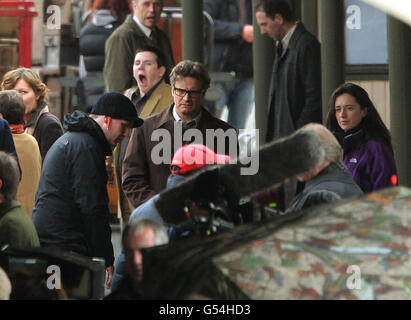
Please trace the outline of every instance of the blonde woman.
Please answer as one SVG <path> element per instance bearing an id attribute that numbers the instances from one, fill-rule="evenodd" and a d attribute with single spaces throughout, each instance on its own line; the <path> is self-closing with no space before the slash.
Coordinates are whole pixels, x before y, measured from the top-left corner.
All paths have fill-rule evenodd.
<path id="1" fill-rule="evenodd" d="M 3 78 L 1 85 L 1 90 L 16 90 L 22 97 L 25 105 L 24 126 L 25 132 L 35 137 L 39 145 L 43 162 L 48 151 L 52 145 L 63 133 L 63 128 L 59 119 L 50 112 L 47 104 L 48 98 L 48 88 L 41 80 L 38 74 L 32 70 L 27 68 L 17 68 L 6 73 Z"/>

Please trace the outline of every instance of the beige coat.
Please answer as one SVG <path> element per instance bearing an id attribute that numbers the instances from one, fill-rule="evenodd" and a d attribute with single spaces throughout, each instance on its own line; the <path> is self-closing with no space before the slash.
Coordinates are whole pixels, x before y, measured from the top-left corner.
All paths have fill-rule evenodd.
<path id="1" fill-rule="evenodd" d="M 21 204 L 24 211 L 30 216 L 32 215 L 36 194 L 40 178 L 42 161 L 38 144 L 36 139 L 28 133 L 13 133 L 13 138 L 22 171 L 22 178 L 17 191 L 17 199 Z"/>

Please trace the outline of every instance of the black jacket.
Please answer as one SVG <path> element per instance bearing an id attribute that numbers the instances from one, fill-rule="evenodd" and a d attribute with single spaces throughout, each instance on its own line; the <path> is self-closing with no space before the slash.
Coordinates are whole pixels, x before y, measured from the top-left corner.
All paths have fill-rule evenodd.
<path id="1" fill-rule="evenodd" d="M 239 12 L 237 0 L 204 0 L 204 10 L 213 18 L 215 43 L 214 54 L 214 71 L 233 71 L 247 75 L 251 75 L 253 63 L 252 58 L 252 44 L 245 42 L 242 38 L 242 31 L 243 25 L 239 23 Z M 246 0 L 246 23 L 252 25 L 252 0 Z M 207 58 L 207 54 L 204 56 Z"/>
<path id="2" fill-rule="evenodd" d="M 290 134 L 307 123 L 314 122 L 322 123 L 321 69 L 321 54 L 320 45 L 317 39 L 305 29 L 303 24 L 299 22 L 291 38 L 288 46 L 283 52 L 282 56 L 275 59 L 271 84 L 269 103 L 270 109 L 267 130 L 267 142 L 280 137 Z"/>
<path id="3" fill-rule="evenodd" d="M 105 42 L 112 33 L 121 23 L 112 16 L 108 10 L 97 10 L 95 13 L 92 21 L 81 29 L 80 33 L 79 50 L 84 59 L 85 68 L 87 72 L 103 72 L 105 57 Z"/>
<path id="4" fill-rule="evenodd" d="M 108 196 L 106 187 L 108 179 L 105 164 L 105 157 L 111 154 L 111 148 L 100 127 L 93 119 L 76 110 L 73 114 L 65 116 L 64 127 L 69 131 L 56 141 L 50 149 L 43 163 L 43 167 L 32 218 L 38 233 L 42 246 L 55 246 L 92 257 L 103 257 L 106 261 L 106 266 L 112 266 L 114 260 L 109 221 Z"/>

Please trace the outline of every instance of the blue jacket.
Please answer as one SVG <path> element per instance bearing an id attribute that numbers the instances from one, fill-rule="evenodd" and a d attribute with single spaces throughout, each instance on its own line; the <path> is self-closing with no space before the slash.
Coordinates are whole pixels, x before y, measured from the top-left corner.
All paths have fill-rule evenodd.
<path id="1" fill-rule="evenodd" d="M 114 259 L 109 221 L 108 196 L 106 187 L 108 178 L 105 163 L 106 156 L 111 154 L 111 147 L 99 125 L 90 117 L 76 110 L 73 114 L 65 116 L 64 126 L 68 131 L 55 142 L 48 152 L 44 161 L 32 218 L 40 239 L 40 245 L 45 246 L 55 246 L 65 250 L 70 250 L 91 257 L 99 257 L 104 258 L 107 266 L 113 265 Z"/>
<path id="2" fill-rule="evenodd" d="M 3 151 L 14 155 L 17 161 L 20 173 L 20 178 L 21 176 L 21 169 L 14 142 L 13 138 L 8 122 L 2 118 L 0 118 L 0 151 Z"/>
<path id="3" fill-rule="evenodd" d="M 392 186 L 391 178 L 393 175 L 397 175 L 397 169 L 393 153 L 389 146 L 379 140 L 371 139 L 365 142 L 365 137 L 362 129 L 357 131 L 344 137 L 342 144 L 344 152 L 344 162 L 353 177 L 354 181 L 360 186 L 364 193 L 367 193 L 387 187 Z"/>

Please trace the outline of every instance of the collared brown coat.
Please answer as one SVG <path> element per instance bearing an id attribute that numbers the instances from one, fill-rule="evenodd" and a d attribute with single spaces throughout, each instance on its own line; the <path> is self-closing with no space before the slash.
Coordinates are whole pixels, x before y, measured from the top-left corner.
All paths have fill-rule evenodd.
<path id="1" fill-rule="evenodd" d="M 134 208 L 134 207 L 124 194 L 121 185 L 121 169 L 125 151 L 129 141 L 126 137 L 121 143 L 121 148 L 120 144 L 114 149 L 113 156 L 117 186 L 118 204 L 119 214 L 123 220 L 124 226 L 128 221 L 129 217 Z M 163 78 L 160 83 L 154 90 L 145 104 L 139 116 L 140 118 L 145 119 L 150 116 L 155 115 L 167 108 L 174 101 L 171 92 L 171 86 L 166 83 Z M 138 88 L 129 88 L 125 93 L 126 96 L 131 99 L 132 95 Z"/>
<path id="2" fill-rule="evenodd" d="M 142 126 L 133 130 L 127 150 L 124 158 L 122 174 L 123 180 L 122 186 L 126 195 L 135 207 L 137 207 L 150 198 L 163 190 L 166 186 L 167 179 L 170 174 L 170 165 L 172 156 L 181 145 L 175 142 L 174 132 L 175 122 L 172 112 L 174 105 L 173 103 L 171 106 L 153 117 L 147 118 Z M 237 139 L 232 143 L 226 138 L 224 145 L 225 148 L 224 153 L 217 149 L 217 144 L 216 139 L 212 140 L 213 146 L 206 142 L 206 129 L 222 129 L 225 133 L 229 128 L 235 133 L 235 129 L 227 123 L 214 117 L 206 110 L 202 107 L 202 115 L 197 126 L 203 137 L 203 143 L 216 152 L 230 154 L 229 145 L 235 144 L 234 150 L 237 151 L 238 147 Z M 171 137 L 170 146 L 170 152 L 167 157 L 170 161 L 167 163 L 155 164 L 150 157 L 154 148 L 159 149 L 158 144 L 162 142 L 161 137 L 159 141 L 152 141 L 151 136 L 155 129 L 164 129 L 168 131 Z"/>

